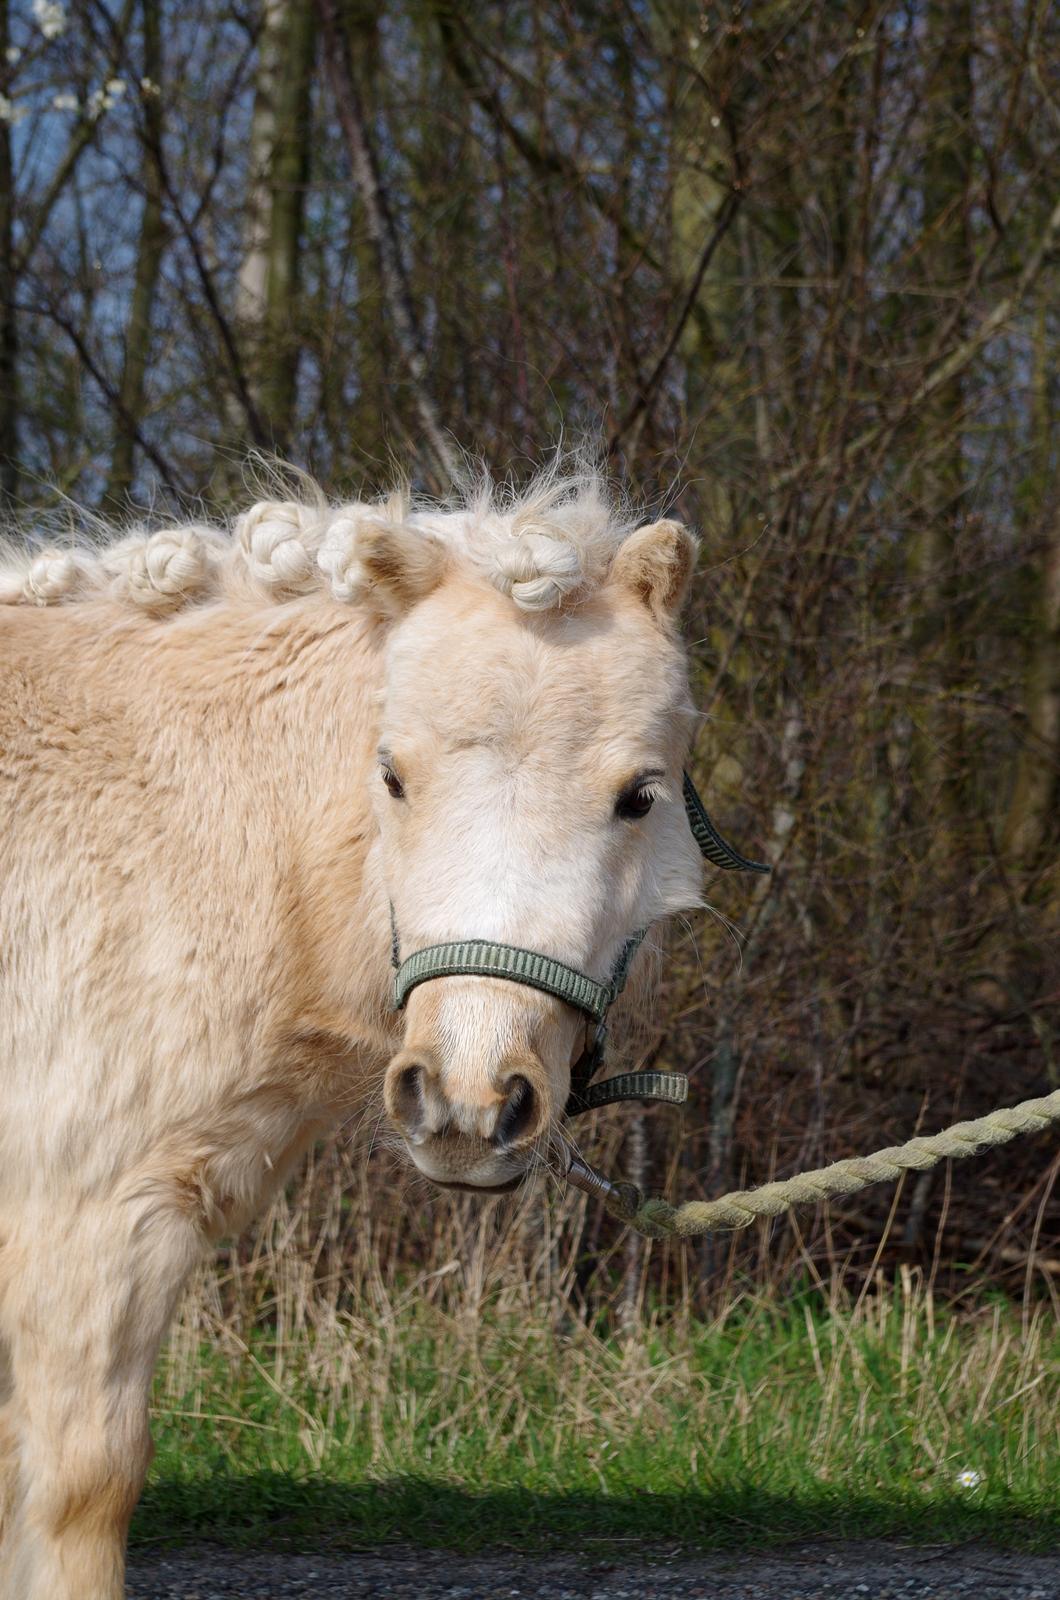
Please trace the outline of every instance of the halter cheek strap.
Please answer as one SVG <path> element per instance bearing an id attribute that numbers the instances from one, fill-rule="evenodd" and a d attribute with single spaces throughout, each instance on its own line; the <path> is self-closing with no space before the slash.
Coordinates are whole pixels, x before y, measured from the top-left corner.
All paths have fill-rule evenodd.
<path id="1" fill-rule="evenodd" d="M 606 1019 L 609 1009 L 624 988 L 633 960 L 648 929 L 638 930 L 623 944 L 607 982 L 600 982 L 554 958 L 529 949 L 485 940 L 456 941 L 424 947 L 401 962 L 399 934 L 391 905 L 391 958 L 395 973 L 392 1009 L 403 1009 L 412 990 L 425 981 L 447 976 L 480 976 L 504 979 L 545 992 L 582 1012 L 595 1026 L 592 1039 L 572 1069 L 567 1114 L 574 1114 L 622 1100 L 639 1099 L 681 1104 L 687 1099 L 688 1083 L 683 1074 L 655 1071 L 621 1073 L 595 1084 L 590 1081 L 603 1064 L 607 1038 Z M 687 772 L 683 781 L 683 796 L 690 827 L 704 857 L 724 869 L 767 873 L 771 868 L 741 855 L 717 832 Z"/>

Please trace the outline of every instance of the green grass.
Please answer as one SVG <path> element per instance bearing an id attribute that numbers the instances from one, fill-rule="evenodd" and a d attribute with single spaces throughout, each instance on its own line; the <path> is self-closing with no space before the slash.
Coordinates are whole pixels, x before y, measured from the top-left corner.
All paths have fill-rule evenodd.
<path id="1" fill-rule="evenodd" d="M 984 1539 L 1031 1548 L 1055 1544 L 1060 1529 L 1060 1336 L 1051 1307 L 1027 1316 L 998 1304 L 975 1315 L 945 1313 L 909 1278 L 852 1306 L 810 1298 L 798 1303 L 741 1302 L 709 1324 L 682 1317 L 617 1341 L 570 1323 L 558 1332 L 543 1308 L 488 1302 L 475 1311 L 412 1296 L 357 1317 L 336 1310 L 286 1315 L 241 1337 L 231 1322 L 186 1315 L 158 1379 L 155 1411 L 156 1461 L 132 1534 L 138 1540 L 210 1539 L 333 1549 L 397 1540 L 469 1550 L 494 1545 L 540 1548 L 641 1540 L 687 1546 L 766 1543 L 804 1535 L 900 1535 L 916 1539 Z M 983 1480 L 971 1490 L 957 1481 L 965 1468 Z"/>

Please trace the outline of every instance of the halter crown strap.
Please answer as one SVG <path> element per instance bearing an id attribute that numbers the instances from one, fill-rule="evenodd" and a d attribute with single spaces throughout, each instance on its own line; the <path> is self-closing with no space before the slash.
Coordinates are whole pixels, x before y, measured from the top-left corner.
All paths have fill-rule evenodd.
<path id="1" fill-rule="evenodd" d="M 747 871 L 761 874 L 770 873 L 771 867 L 767 864 L 755 861 L 742 855 L 723 838 L 712 822 L 688 772 L 683 773 L 683 797 L 687 816 L 691 830 L 702 855 L 713 864 L 725 870 Z"/>

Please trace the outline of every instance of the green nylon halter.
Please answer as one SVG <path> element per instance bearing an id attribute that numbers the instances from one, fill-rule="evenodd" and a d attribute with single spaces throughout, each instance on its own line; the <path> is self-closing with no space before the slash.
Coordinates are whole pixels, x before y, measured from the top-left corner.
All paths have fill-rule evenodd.
<path id="1" fill-rule="evenodd" d="M 590 1081 L 604 1061 L 607 1012 L 624 988 L 632 962 L 648 929 L 637 930 L 623 945 L 607 983 L 599 981 L 541 952 L 486 940 L 455 941 L 424 947 L 401 962 L 398 931 L 391 907 L 392 963 L 395 970 L 393 1010 L 403 1009 L 412 990 L 423 982 L 447 976 L 481 976 L 506 979 L 545 992 L 581 1011 L 596 1024 L 593 1040 L 572 1069 L 572 1088 L 566 1111 L 573 1114 L 624 1099 L 648 1099 L 680 1104 L 687 1099 L 688 1081 L 682 1074 L 652 1071 L 619 1074 L 594 1085 Z M 744 857 L 725 841 L 711 821 L 687 771 L 683 778 L 683 798 L 691 831 L 704 857 L 722 869 L 769 873 L 769 866 Z"/>

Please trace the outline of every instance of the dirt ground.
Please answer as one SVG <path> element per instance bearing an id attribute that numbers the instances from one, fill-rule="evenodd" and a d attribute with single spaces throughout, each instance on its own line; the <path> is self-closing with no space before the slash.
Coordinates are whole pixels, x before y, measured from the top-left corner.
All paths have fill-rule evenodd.
<path id="1" fill-rule="evenodd" d="M 1060 1600 L 1060 1554 L 1026 1556 L 980 1547 L 904 1546 L 896 1543 L 868 1542 L 860 1544 L 801 1544 L 763 1553 L 724 1552 L 694 1557 L 668 1555 L 664 1548 L 632 1558 L 531 1557 L 505 1553 L 461 1558 L 445 1552 L 392 1549 L 323 1556 L 233 1553 L 214 1548 L 155 1554 L 138 1552 L 129 1560 L 129 1600 L 292 1600 L 302 1596 L 327 1600 L 510 1600 L 749 1600 L 993 1600 Z"/>

